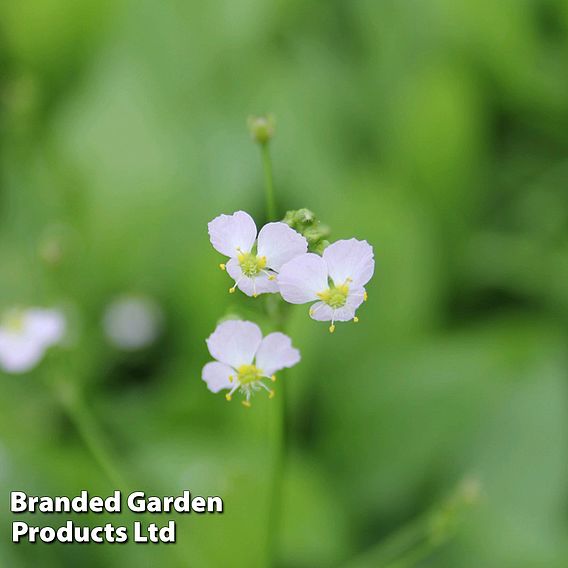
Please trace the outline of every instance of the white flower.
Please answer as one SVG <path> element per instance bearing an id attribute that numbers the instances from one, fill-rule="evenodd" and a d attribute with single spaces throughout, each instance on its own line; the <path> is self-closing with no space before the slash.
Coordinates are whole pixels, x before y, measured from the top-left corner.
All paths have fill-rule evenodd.
<path id="1" fill-rule="evenodd" d="M 0 328 L 0 368 L 9 373 L 23 373 L 31 369 L 41 360 L 47 348 L 60 342 L 65 330 L 65 320 L 61 312 L 54 310 L 35 308 L 31 308 L 24 310 L 11 310 L 1 319 Z"/>
<path id="2" fill-rule="evenodd" d="M 231 215 L 220 215 L 207 224 L 211 242 L 215 250 L 231 258 L 227 264 L 220 264 L 221 268 L 226 270 L 235 281 L 235 285 L 228 290 L 232 293 L 237 287 L 249 296 L 256 296 L 263 293 L 278 293 L 278 287 L 275 281 L 276 276 L 282 265 L 307 251 L 307 240 L 283 222 L 268 223 L 259 231 L 257 240 L 257 230 L 254 220 L 245 211 L 238 211 Z"/>
<path id="3" fill-rule="evenodd" d="M 105 333 L 111 342 L 120 349 L 128 351 L 133 351 L 147 347 L 155 341 L 161 332 L 163 317 L 162 311 L 154 301 L 143 296 L 126 295 L 114 300 L 106 309 L 103 321 L 103 325 Z"/>
<path id="4" fill-rule="evenodd" d="M 374 267 L 373 248 L 365 241 L 351 239 L 338 241 L 326 247 L 322 257 L 312 253 L 307 253 L 288 262 L 280 270 L 278 281 L 282 297 L 290 303 L 299 304 L 317 301 L 310 309 L 310 316 L 317 321 L 331 321 L 330 332 L 335 331 L 335 321 L 359 321 L 355 314 L 356 310 L 367 297 L 364 287 L 373 275 Z"/>
<path id="5" fill-rule="evenodd" d="M 252 322 L 232 320 L 221 323 L 206 341 L 210 354 L 216 361 L 208 363 L 203 367 L 202 376 L 210 391 L 216 393 L 224 389 L 230 390 L 226 395 L 227 400 L 231 400 L 233 393 L 238 390 L 245 396 L 244 405 L 248 407 L 253 393 L 262 389 L 266 390 L 271 399 L 275 393 L 265 385 L 264 379 L 276 380 L 275 373 L 284 368 L 292 367 L 300 361 L 300 352 L 292 346 L 290 338 L 285 334 L 278 332 L 271 333 L 263 338 L 260 328 Z"/>

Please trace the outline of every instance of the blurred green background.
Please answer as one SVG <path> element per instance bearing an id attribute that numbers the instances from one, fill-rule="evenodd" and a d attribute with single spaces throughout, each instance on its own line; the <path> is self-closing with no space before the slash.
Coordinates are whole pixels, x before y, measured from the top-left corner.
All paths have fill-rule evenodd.
<path id="1" fill-rule="evenodd" d="M 365 0 L 320 2 L 240 0 L 200 2 L 185 0 L 6 0 L 0 4 L 0 310 L 19 305 L 64 306 L 70 320 L 70 338 L 27 376 L 1 375 L 0 420 L 1 566 L 117 566 L 264 567 L 274 555 L 280 568 L 414 566 L 438 568 L 551 568 L 568 566 L 567 499 L 568 143 L 568 3 L 563 0 Z M 222 260 L 209 244 L 206 225 L 216 215 L 243 209 L 264 220 L 261 159 L 245 128 L 248 114 L 270 111 L 278 118 L 272 151 L 280 211 L 308 206 L 333 230 L 332 239 L 358 237 L 375 245 L 377 267 L 358 325 L 340 325 L 333 336 L 307 316 L 307 306 L 294 307 L 288 330 L 304 359 L 285 375 L 289 446 L 281 519 L 269 522 L 268 511 L 276 441 L 276 402 L 258 396 L 250 412 L 208 392 L 199 375 L 209 357 L 204 341 L 221 317 L 233 313 L 262 322 L 262 302 L 226 293 L 231 282 L 216 266 Z M 183 490 L 224 497 L 224 515 L 178 516 L 178 545 L 14 545 L 8 542 L 13 517 L 7 510 L 8 492 L 17 489 L 40 495 L 108 494 L 115 488 L 88 453 L 45 379 L 64 375 L 81 390 L 131 488 L 166 496 Z M 124 294 L 144 294 L 163 310 L 163 334 L 151 347 L 131 353 L 116 348 L 104 337 L 102 317 L 110 303 Z M 447 498 L 464 478 L 481 487 L 475 505 L 442 522 L 441 536 L 431 527 Z M 393 565 L 377 560 L 385 538 L 394 534 L 403 545 Z M 425 513 L 425 545 L 405 547 L 404 536 Z M 58 524 L 68 517 L 35 516 L 29 522 Z M 77 524 L 101 524 L 109 518 L 76 516 Z"/>

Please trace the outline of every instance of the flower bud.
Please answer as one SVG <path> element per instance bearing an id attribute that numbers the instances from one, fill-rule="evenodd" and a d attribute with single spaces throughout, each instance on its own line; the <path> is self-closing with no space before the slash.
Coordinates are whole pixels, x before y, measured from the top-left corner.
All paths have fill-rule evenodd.
<path id="1" fill-rule="evenodd" d="M 321 224 L 312 211 L 303 207 L 303 209 L 288 211 L 283 220 L 287 224 L 305 237 L 308 242 L 310 251 L 321 254 L 329 242 L 326 240 L 329 236 L 331 232 L 330 228 L 326 225 Z"/>
<path id="2" fill-rule="evenodd" d="M 261 116 L 250 116 L 248 119 L 248 126 L 252 139 L 256 142 L 262 145 L 267 144 L 274 135 L 275 125 L 275 120 L 272 114 Z"/>

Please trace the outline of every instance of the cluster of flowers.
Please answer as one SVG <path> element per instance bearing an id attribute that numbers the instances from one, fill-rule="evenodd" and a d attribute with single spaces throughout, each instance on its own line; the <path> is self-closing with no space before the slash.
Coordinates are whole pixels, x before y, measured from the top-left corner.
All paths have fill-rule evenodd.
<path id="1" fill-rule="evenodd" d="M 219 215 L 208 224 L 211 245 L 230 260 L 220 265 L 235 281 L 229 292 L 234 293 L 237 288 L 247 295 L 254 297 L 266 293 L 279 293 L 285 301 L 294 304 L 312 303 L 308 313 L 315 321 L 330 321 L 329 332 L 335 332 L 335 321 L 358 321 L 356 311 L 367 298 L 365 287 L 374 273 L 374 257 L 371 245 L 358 239 L 340 240 L 327 246 L 320 255 L 308 251 L 308 242 L 304 236 L 283 222 L 270 222 L 258 232 L 253 218 L 242 210 L 230 215 Z M 294 365 L 301 359 L 298 350 L 293 348 L 289 337 L 281 333 L 272 333 L 263 339 L 259 327 L 249 321 L 229 321 L 219 325 L 207 341 L 209 352 L 216 361 L 204 367 L 202 377 L 211 391 L 227 390 L 226 399 L 231 400 L 233 393 L 238 390 L 246 397 L 242 404 L 249 407 L 251 394 L 265 388 L 271 398 L 275 392 L 266 386 L 264 379 L 275 380 L 275 372 Z"/>

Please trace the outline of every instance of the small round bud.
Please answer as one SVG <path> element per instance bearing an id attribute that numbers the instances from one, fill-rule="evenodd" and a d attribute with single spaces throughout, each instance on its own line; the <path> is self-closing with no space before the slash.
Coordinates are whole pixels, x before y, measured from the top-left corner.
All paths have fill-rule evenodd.
<path id="1" fill-rule="evenodd" d="M 256 142 L 262 145 L 267 144 L 274 135 L 275 125 L 275 120 L 272 114 L 261 116 L 250 116 L 248 119 L 248 126 L 252 139 Z"/>
<path id="2" fill-rule="evenodd" d="M 315 220 L 315 214 L 310 210 L 306 208 L 301 208 L 295 212 L 295 221 L 298 223 L 307 224 L 305 225 L 312 224 Z"/>

